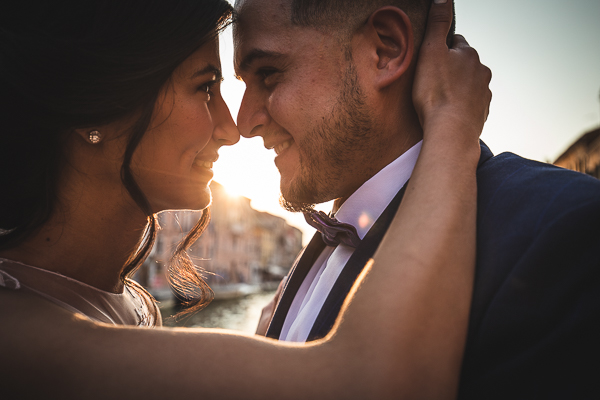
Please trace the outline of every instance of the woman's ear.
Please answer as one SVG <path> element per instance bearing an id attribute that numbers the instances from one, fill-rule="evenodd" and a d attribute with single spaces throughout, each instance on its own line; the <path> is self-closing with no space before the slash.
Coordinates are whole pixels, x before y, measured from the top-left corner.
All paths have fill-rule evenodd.
<path id="1" fill-rule="evenodd" d="M 84 129 L 74 129 L 75 133 L 81 137 L 82 139 L 91 144 L 97 144 L 101 142 L 104 138 L 104 136 L 101 130 L 93 128 L 88 128 Z"/>
<path id="2" fill-rule="evenodd" d="M 376 87 L 382 89 L 390 85 L 399 79 L 409 68 L 412 62 L 414 54 L 414 38 L 412 25 L 409 18 L 405 12 L 396 7 L 386 6 L 375 11 L 368 20 L 364 28 L 363 34 L 365 35 L 366 43 L 371 49 L 371 66 Z"/>

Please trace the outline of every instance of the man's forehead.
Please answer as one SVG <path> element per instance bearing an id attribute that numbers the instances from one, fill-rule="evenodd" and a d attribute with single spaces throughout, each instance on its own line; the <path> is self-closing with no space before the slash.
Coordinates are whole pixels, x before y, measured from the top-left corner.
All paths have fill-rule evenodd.
<path id="1" fill-rule="evenodd" d="M 250 23 L 254 21 L 271 21 L 283 24 L 289 24 L 291 20 L 291 0 L 237 0 L 235 4 L 235 9 L 237 17 L 237 21 L 243 23 Z"/>
<path id="2" fill-rule="evenodd" d="M 292 28 L 289 15 L 290 7 L 287 0 L 241 0 L 236 3 L 236 20 L 234 27 L 235 60 L 236 68 L 244 69 L 244 65 L 255 55 L 264 55 L 268 53 L 284 53 L 292 36 L 290 28 Z"/>

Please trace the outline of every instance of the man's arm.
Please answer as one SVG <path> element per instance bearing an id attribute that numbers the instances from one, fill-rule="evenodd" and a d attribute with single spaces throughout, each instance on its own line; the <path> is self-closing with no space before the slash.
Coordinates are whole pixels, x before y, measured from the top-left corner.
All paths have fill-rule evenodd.
<path id="1" fill-rule="evenodd" d="M 600 355 L 597 339 L 600 333 L 600 181 L 577 173 L 526 160 L 513 155 L 501 155 L 480 170 L 480 211 L 478 227 L 478 263 L 469 337 L 461 382 L 461 398 L 469 399 L 484 398 L 599 398 L 600 388 L 596 377 L 600 369 L 593 365 Z M 583 393 L 594 393 L 595 397 L 585 397 Z"/>

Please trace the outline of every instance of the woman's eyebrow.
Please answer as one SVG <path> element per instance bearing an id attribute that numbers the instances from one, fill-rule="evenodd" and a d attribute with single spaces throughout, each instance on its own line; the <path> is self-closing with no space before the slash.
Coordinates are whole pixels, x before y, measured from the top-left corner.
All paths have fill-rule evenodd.
<path id="1" fill-rule="evenodd" d="M 217 67 L 211 64 L 201 69 L 199 69 L 192 73 L 192 74 L 189 79 L 193 79 L 199 76 L 205 75 L 210 73 L 216 75 L 216 79 L 218 80 L 222 78 L 222 74 L 221 69 Z"/>

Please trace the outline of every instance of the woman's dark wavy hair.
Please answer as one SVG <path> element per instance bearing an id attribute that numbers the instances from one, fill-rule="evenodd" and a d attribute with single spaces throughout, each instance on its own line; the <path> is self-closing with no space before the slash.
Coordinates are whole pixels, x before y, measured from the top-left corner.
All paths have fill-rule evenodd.
<path id="1" fill-rule="evenodd" d="M 121 168 L 121 180 L 134 201 L 147 216 L 148 224 L 138 246 L 126 263 L 121 279 L 127 283 L 133 273 L 146 259 L 155 241 L 158 224 L 147 199 L 132 175 L 130 165 L 133 154 L 149 126 L 160 90 L 167 84 L 175 68 L 206 42 L 214 38 L 232 21 L 232 7 L 226 0 L 149 0 L 25 1 L 4 4 L 0 19 L 0 249 L 15 247 L 43 225 L 57 211 L 57 184 L 60 166 L 64 158 L 64 135 L 76 128 L 99 126 L 133 115 L 140 115 L 131 129 Z M 208 223 L 210 212 L 206 211 L 176 252 L 169 276 L 176 287 L 185 281 L 187 286 L 197 288 L 187 297 L 193 309 L 200 309 L 212 300 L 212 292 L 194 266 L 186 252 Z"/>

